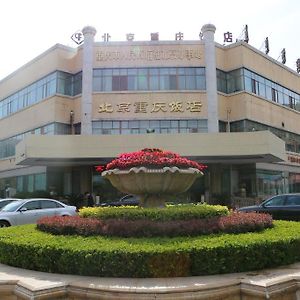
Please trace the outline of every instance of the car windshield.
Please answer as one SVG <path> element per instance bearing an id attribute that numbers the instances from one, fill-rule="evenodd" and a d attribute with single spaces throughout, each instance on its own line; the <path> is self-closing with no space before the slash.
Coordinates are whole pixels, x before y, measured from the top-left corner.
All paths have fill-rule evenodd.
<path id="1" fill-rule="evenodd" d="M 14 201 L 10 203 L 5 206 L 1 209 L 1 212 L 12 212 L 16 210 L 23 202 L 24 204 L 24 201 Z"/>

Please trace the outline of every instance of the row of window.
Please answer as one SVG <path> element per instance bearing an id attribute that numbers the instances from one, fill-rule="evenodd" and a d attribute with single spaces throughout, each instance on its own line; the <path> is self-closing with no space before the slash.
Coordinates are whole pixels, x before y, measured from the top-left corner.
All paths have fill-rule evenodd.
<path id="1" fill-rule="evenodd" d="M 121 68 L 93 69 L 93 91 L 98 92 L 122 91 L 131 90 L 155 91 L 164 90 L 206 90 L 205 73 L 205 68 L 200 67 L 173 68 Z M 56 71 L 41 79 L 21 90 L 0 101 L 0 119 L 53 95 L 58 94 L 73 96 L 80 94 L 82 89 L 82 72 L 73 75 L 65 72 Z M 241 68 L 227 73 L 217 69 L 217 87 L 219 91 L 226 93 L 231 93 L 244 90 L 258 95 L 266 99 L 300 111 L 300 95 L 278 84 L 244 68 Z"/>
<path id="2" fill-rule="evenodd" d="M 217 69 L 217 87 L 219 91 L 226 93 L 231 93 L 244 90 L 248 92 L 256 94 L 266 99 L 297 110 L 300 111 L 300 94 L 297 93 L 259 75 L 244 68 L 241 68 L 227 73 Z"/>
<path id="3" fill-rule="evenodd" d="M 146 91 L 149 90 L 205 90 L 205 68 L 119 68 L 113 69 L 95 69 L 93 73 L 93 91 L 109 91 L 140 90 Z M 73 96 L 80 94 L 82 90 L 82 72 L 73 75 L 62 71 L 57 71 L 50 74 L 0 101 L 0 119 L 53 95 L 58 94 Z"/>
<path id="4" fill-rule="evenodd" d="M 288 151 L 300 153 L 300 135 L 276 128 L 267 125 L 252 121 L 248 120 L 240 120 L 242 121 L 231 122 L 230 125 L 230 131 L 233 132 L 242 132 L 259 131 L 268 130 L 270 131 L 281 139 L 285 142 L 286 150 Z"/>
<path id="5" fill-rule="evenodd" d="M 81 93 L 82 79 L 82 74 L 81 72 L 74 75 L 59 71 L 57 71 L 50 74 L 30 85 L 26 87 L 4 99 L 0 101 L 0 119 L 5 117 L 33 104 L 53 95 L 58 94 L 73 96 Z"/>
<path id="6" fill-rule="evenodd" d="M 15 154 L 15 147 L 18 142 L 22 140 L 23 140 L 26 135 L 35 134 L 50 135 L 69 134 L 71 133 L 71 129 L 70 125 L 66 124 L 58 123 L 53 123 L 35 129 L 30 131 L 25 132 L 17 135 L 0 141 L 0 159 L 16 155 Z"/>
<path id="7" fill-rule="evenodd" d="M 108 134 L 132 134 L 155 133 L 187 133 L 204 132 L 208 132 L 207 123 L 206 119 L 199 120 L 193 119 L 187 120 L 132 120 L 110 121 L 94 121 L 92 126 L 93 134 L 97 135 Z"/>
<path id="8" fill-rule="evenodd" d="M 131 91 L 140 90 L 146 91 L 150 90 L 152 91 L 165 90 L 205 90 L 205 68 L 201 67 L 197 68 L 132 68 L 98 69 L 94 69 L 93 74 L 93 91 L 99 92 L 104 91 L 120 91 L 133 90 Z"/>
<path id="9" fill-rule="evenodd" d="M 19 192 L 32 192 L 38 190 L 46 190 L 47 178 L 46 173 L 38 173 L 36 174 L 24 175 L 15 177 L 1 178 L 0 179 L 0 197 L 4 198 L 6 197 L 5 190 L 8 185 L 12 190 L 13 190 L 18 193 Z"/>

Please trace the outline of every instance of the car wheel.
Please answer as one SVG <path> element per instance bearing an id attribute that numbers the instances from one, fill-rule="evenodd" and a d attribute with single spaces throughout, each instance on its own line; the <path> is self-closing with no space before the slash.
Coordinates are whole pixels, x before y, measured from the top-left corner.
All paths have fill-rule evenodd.
<path id="1" fill-rule="evenodd" d="M 10 226 L 9 222 L 2 220 L 0 222 L 0 228 L 5 227 L 9 227 Z"/>

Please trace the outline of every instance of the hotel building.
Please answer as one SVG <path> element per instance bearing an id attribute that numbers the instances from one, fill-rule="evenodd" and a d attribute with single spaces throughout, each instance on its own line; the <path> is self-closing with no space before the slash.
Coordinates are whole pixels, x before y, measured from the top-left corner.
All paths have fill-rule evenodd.
<path id="1" fill-rule="evenodd" d="M 300 79 L 299 74 L 243 41 L 224 46 L 214 41 L 215 25 L 207 24 L 202 27 L 202 39 L 187 41 L 180 39 L 172 41 L 161 41 L 154 34 L 150 41 L 135 41 L 131 39 L 123 42 L 95 41 L 96 30 L 89 26 L 83 28 L 84 43 L 76 48 L 69 47 L 57 44 L 0 81 L 0 190 L 3 195 L 42 190 L 54 193 L 58 196 L 75 195 L 89 191 L 100 196 L 100 201 L 119 197 L 114 188 L 95 171 L 95 165 L 103 165 L 121 153 L 152 147 L 173 151 L 209 166 L 204 177 L 199 178 L 185 197 L 194 201 L 205 200 L 209 202 L 236 205 L 241 201 L 256 202 L 270 195 L 287 192 L 300 192 Z"/>

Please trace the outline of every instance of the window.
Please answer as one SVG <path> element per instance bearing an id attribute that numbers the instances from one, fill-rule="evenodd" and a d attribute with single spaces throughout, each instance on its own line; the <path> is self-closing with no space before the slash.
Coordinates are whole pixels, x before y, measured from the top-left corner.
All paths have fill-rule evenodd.
<path id="1" fill-rule="evenodd" d="M 180 120 L 179 123 L 179 127 L 182 128 L 187 128 L 187 120 Z"/>
<path id="2" fill-rule="evenodd" d="M 26 208 L 28 210 L 35 210 L 40 209 L 40 201 L 30 201 L 26 203 L 18 210 L 22 210 L 22 208 Z"/>
<path id="3" fill-rule="evenodd" d="M 46 174 L 44 173 L 40 173 L 42 174 L 35 174 L 34 178 L 35 190 L 46 190 Z"/>
<path id="4" fill-rule="evenodd" d="M 278 102 L 278 91 L 273 88 L 272 89 L 272 101 L 277 102 Z"/>
<path id="5" fill-rule="evenodd" d="M 148 78 L 147 73 L 148 75 L 147 69 L 138 69 L 138 90 L 148 90 Z"/>
<path id="6" fill-rule="evenodd" d="M 289 107 L 295 109 L 296 105 L 295 104 L 295 98 L 294 98 L 291 96 L 289 96 Z"/>
<path id="7" fill-rule="evenodd" d="M 272 127 L 267 125 L 252 121 L 248 120 L 243 120 L 241 121 L 231 122 L 230 125 L 230 130 L 233 132 L 259 131 L 264 130 L 268 130 L 274 134 L 285 142 L 286 150 L 288 151 L 300 153 L 300 135 L 294 133 L 288 132 L 285 130 Z"/>
<path id="8" fill-rule="evenodd" d="M 264 78 L 263 80 L 260 76 L 259 80 L 260 78 L 260 81 L 258 81 L 258 93 L 261 97 L 265 98 L 266 96 L 266 86 L 264 82 Z"/>
<path id="9" fill-rule="evenodd" d="M 36 128 L 31 130 L 9 138 L 2 140 L 0 140 L 0 159 L 15 155 L 15 147 L 18 142 L 24 139 L 24 136 L 28 134 L 46 134 L 50 135 L 59 134 L 70 134 L 70 125 L 58 123 L 51 123 L 53 124 L 46 125 L 42 127 Z"/>
<path id="10" fill-rule="evenodd" d="M 205 90 L 205 68 L 202 67 L 198 68 L 193 67 L 193 68 L 127 68 L 101 69 L 95 69 L 93 72 L 93 91 L 99 92 L 102 91 L 115 91 L 138 90 Z"/>
<path id="11" fill-rule="evenodd" d="M 195 90 L 196 88 L 196 76 L 186 76 L 186 82 L 185 89 L 188 90 Z"/>
<path id="12" fill-rule="evenodd" d="M 287 198 L 286 205 L 299 205 L 300 207 L 300 196 L 296 196 L 292 195 L 294 196 L 288 196 Z"/>
<path id="13" fill-rule="evenodd" d="M 177 76 L 175 75 L 169 75 L 169 78 L 170 88 L 168 89 L 172 90 L 176 90 L 177 88 Z M 195 90 L 195 85 L 194 88 Z"/>
<path id="14" fill-rule="evenodd" d="M 257 94 L 259 94 L 259 86 L 258 82 L 254 79 L 251 79 L 251 92 Z"/>
<path id="15" fill-rule="evenodd" d="M 16 186 L 17 188 L 17 192 L 22 192 L 23 190 L 23 182 L 24 176 L 18 176 L 17 178 L 17 182 Z"/>
<path id="16" fill-rule="evenodd" d="M 158 133 L 173 133 L 204 132 L 208 132 L 207 125 L 207 119 L 199 120 L 194 119 L 182 120 L 168 120 L 164 119 L 162 120 L 137 120 L 107 121 L 109 120 L 101 121 L 93 121 L 93 134 L 141 134 L 150 133 L 154 130 L 153 132 Z"/>
<path id="17" fill-rule="evenodd" d="M 75 96 L 79 94 L 81 94 L 82 90 L 82 72 L 80 72 L 76 74 L 73 77 L 73 82 L 72 84 L 73 88 L 72 95 Z"/>
<path id="18" fill-rule="evenodd" d="M 228 72 L 217 70 L 217 90 L 226 93 L 232 93 L 244 90 L 248 92 L 253 93 L 260 96 L 265 99 L 270 100 L 293 109 L 300 111 L 300 94 L 296 93 L 295 92 L 284 87 L 283 86 L 272 81 L 251 71 L 244 68 L 239 69 Z M 197 84 L 197 89 L 202 89 L 198 86 Z M 180 86 L 182 79 L 180 79 Z"/>
<path id="19" fill-rule="evenodd" d="M 128 77 L 123 75 L 119 76 L 113 76 L 112 79 L 112 89 L 113 91 L 117 91 L 128 90 Z"/>
<path id="20" fill-rule="evenodd" d="M 272 93 L 271 82 L 266 80 L 266 99 L 268 100 L 272 100 Z"/>
<path id="21" fill-rule="evenodd" d="M 265 206 L 269 207 L 274 206 L 279 206 L 284 205 L 285 196 L 277 196 L 273 198 L 267 202 L 266 202 Z"/>
<path id="22" fill-rule="evenodd" d="M 139 126 L 139 121 L 135 120 L 131 120 L 130 122 L 129 120 L 129 128 L 138 128 Z"/>
<path id="23" fill-rule="evenodd" d="M 42 200 L 41 203 L 41 208 L 44 209 L 60 208 L 64 207 L 58 203 L 54 201 L 48 200 Z"/>
<path id="24" fill-rule="evenodd" d="M 44 99 L 52 96 L 56 93 L 72 96 L 81 93 L 81 80 L 82 76 L 81 72 L 75 75 L 70 74 L 65 72 L 56 71 L 33 83 L 24 88 L 19 91 L 0 101 L 0 118 L 4 117 Z"/>

